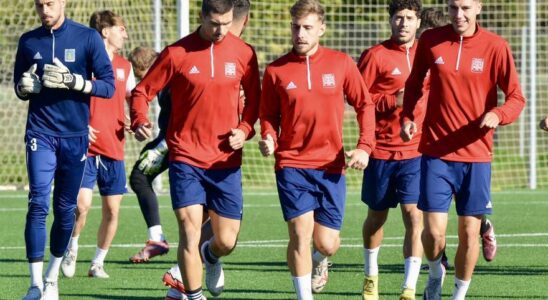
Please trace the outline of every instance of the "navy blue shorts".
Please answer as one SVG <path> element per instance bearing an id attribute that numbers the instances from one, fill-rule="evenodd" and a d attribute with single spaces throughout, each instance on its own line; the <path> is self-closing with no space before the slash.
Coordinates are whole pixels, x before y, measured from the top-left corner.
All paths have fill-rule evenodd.
<path id="1" fill-rule="evenodd" d="M 364 176 L 362 186 L 362 201 L 371 209 L 377 211 L 382 211 L 391 208 L 395 208 L 399 203 L 404 204 L 415 204 L 418 202 L 420 190 L 420 171 L 421 157 L 403 160 L 384 160 L 371 158 L 367 167 L 364 171 Z"/>
<path id="2" fill-rule="evenodd" d="M 458 216 L 474 216 L 492 213 L 492 205 L 490 195 L 491 173 L 491 163 L 474 163 L 446 161 L 438 158 L 423 156 L 421 168 L 421 193 L 418 205 L 418 208 L 426 212 L 442 212 L 447 213 L 450 207 L 453 194 L 455 195 L 456 208 Z"/>
<path id="3" fill-rule="evenodd" d="M 89 156 L 86 161 L 86 165 L 84 175 L 82 182 L 81 188 L 86 188 L 93 189 L 96 182 L 101 196 L 122 195 L 127 193 L 126 180 L 125 165 L 124 161 L 110 159 L 110 158 L 102 156 Z"/>
<path id="4" fill-rule="evenodd" d="M 341 174 L 330 173 L 320 170 L 292 168 L 284 168 L 276 171 L 277 187 L 282 210 L 285 222 L 304 214 L 310 211 L 314 211 L 314 217 L 316 222 L 332 229 L 340 230 L 343 220 L 345 207 L 346 189 L 346 180 L 345 175 Z"/>
<path id="5" fill-rule="evenodd" d="M 243 211 L 243 197 L 241 175 L 241 168 L 219 169 L 209 170 L 195 167 L 185 163 L 173 161 L 169 163 L 169 172 L 170 190 L 173 210 L 197 204 L 204 205 L 206 208 L 214 211 L 219 215 L 226 218 L 241 220 Z"/>

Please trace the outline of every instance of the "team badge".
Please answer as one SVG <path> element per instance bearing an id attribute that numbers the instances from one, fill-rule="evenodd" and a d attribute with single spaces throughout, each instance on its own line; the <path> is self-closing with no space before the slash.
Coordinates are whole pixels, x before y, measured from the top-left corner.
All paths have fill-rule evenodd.
<path id="1" fill-rule="evenodd" d="M 330 74 L 332 73 L 328 74 L 322 74 L 322 79 L 323 87 L 326 88 L 334 88 L 336 84 L 334 74 Z"/>
<path id="2" fill-rule="evenodd" d="M 235 77 L 236 75 L 236 64 L 234 63 L 229 62 L 225 63 L 225 76 L 228 77 Z"/>
<path id="3" fill-rule="evenodd" d="M 473 58 L 472 61 L 471 67 L 471 71 L 475 73 L 482 73 L 484 68 L 484 59 L 480 58 Z"/>
<path id="4" fill-rule="evenodd" d="M 75 54 L 75 49 L 65 49 L 64 57 L 64 61 L 67 62 L 74 62 L 76 61 Z"/>
<path id="5" fill-rule="evenodd" d="M 116 71 L 116 76 L 117 80 L 123 81 L 124 79 L 125 81 L 125 70 L 121 68 L 117 68 Z"/>

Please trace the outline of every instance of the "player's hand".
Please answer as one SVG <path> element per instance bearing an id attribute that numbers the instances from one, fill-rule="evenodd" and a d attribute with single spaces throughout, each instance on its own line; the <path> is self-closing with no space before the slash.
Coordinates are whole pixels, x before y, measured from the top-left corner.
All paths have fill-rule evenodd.
<path id="1" fill-rule="evenodd" d="M 347 163 L 347 167 L 355 169 L 360 171 L 364 170 L 367 166 L 369 161 L 369 154 L 365 151 L 361 149 L 357 149 L 345 152 L 345 154 L 349 160 Z"/>
<path id="2" fill-rule="evenodd" d="M 548 131 L 548 116 L 545 117 L 540 121 L 539 126 L 541 130 Z"/>
<path id="3" fill-rule="evenodd" d="M 493 129 L 497 127 L 499 125 L 500 121 L 499 117 L 493 112 L 489 112 L 485 114 L 480 124 L 480 128 L 486 127 L 489 128 Z"/>
<path id="4" fill-rule="evenodd" d="M 42 77 L 43 85 L 49 88 L 62 89 L 71 89 L 88 94 L 91 92 L 92 86 L 91 81 L 83 79 L 82 75 L 76 74 L 71 73 L 69 69 L 58 59 L 54 57 L 53 64 L 48 64 L 44 65 L 44 73 Z"/>
<path id="5" fill-rule="evenodd" d="M 16 87 L 18 95 L 25 98 L 28 94 L 36 94 L 41 91 L 42 85 L 40 81 L 39 76 L 35 73 L 37 68 L 37 64 L 35 63 L 25 72 L 23 73 L 21 78 L 17 84 L 17 87 Z"/>
<path id="6" fill-rule="evenodd" d="M 229 137 L 229 143 L 230 147 L 234 150 L 237 150 L 242 148 L 245 142 L 245 134 L 243 130 L 239 129 L 231 129 L 231 134 Z"/>
<path id="7" fill-rule="evenodd" d="M 101 132 L 88 125 L 89 132 L 88 133 L 89 140 L 90 144 L 96 142 L 97 136 L 96 134 Z"/>
<path id="8" fill-rule="evenodd" d="M 258 141 L 259 148 L 262 155 L 265 157 L 269 156 L 273 154 L 275 149 L 274 142 L 274 141 L 271 135 L 269 134 L 267 134 L 266 139 L 265 139 Z"/>
<path id="9" fill-rule="evenodd" d="M 401 129 L 400 135 L 404 142 L 409 142 L 413 137 L 413 136 L 417 131 L 417 127 L 416 123 L 411 121 L 408 121 L 404 123 Z"/>
<path id="10" fill-rule="evenodd" d="M 124 130 L 130 134 L 134 134 L 133 130 L 131 128 L 131 121 L 129 115 L 125 114 L 124 125 Z"/>
<path id="11" fill-rule="evenodd" d="M 396 106 L 399 107 L 403 107 L 404 91 L 404 89 L 400 89 L 396 94 Z"/>
<path id="12" fill-rule="evenodd" d="M 163 163 L 164 158 L 168 152 L 167 144 L 163 139 L 155 148 L 144 151 L 139 158 L 140 162 L 137 167 L 145 175 L 153 175 L 158 173 L 162 166 L 162 161 Z"/>
<path id="13" fill-rule="evenodd" d="M 151 137 L 152 135 L 152 124 L 150 123 L 145 123 L 147 124 L 140 125 L 135 131 L 135 138 L 139 141 L 143 141 Z"/>

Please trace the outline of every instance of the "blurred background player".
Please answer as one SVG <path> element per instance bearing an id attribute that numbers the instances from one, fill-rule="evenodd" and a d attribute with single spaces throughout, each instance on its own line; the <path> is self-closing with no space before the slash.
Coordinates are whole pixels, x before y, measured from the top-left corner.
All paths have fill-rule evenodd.
<path id="1" fill-rule="evenodd" d="M 249 0 L 233 0 L 234 7 L 233 10 L 233 20 L 229 30 L 235 36 L 241 37 L 244 32 L 248 22 L 250 9 L 251 4 Z M 166 299 L 180 299 L 181 294 L 185 292 L 184 285 L 183 285 L 179 266 L 176 264 L 165 273 L 162 280 L 166 286 L 170 287 L 167 294 Z M 208 217 L 202 226 L 201 232 L 200 247 L 205 242 L 211 239 L 213 235 L 210 219 Z M 245 106 L 245 96 L 242 87 L 240 90 L 240 115 L 243 111 L 243 107 Z M 165 109 L 169 112 L 169 107 L 165 106 L 162 110 L 161 115 Z M 135 174 L 139 173 L 134 168 Z M 167 157 L 166 159 L 166 169 L 167 167 Z"/>
<path id="2" fill-rule="evenodd" d="M 241 183 L 241 170 L 242 148 L 246 139 L 251 138 L 253 126 L 258 117 L 258 106 L 260 94 L 260 85 L 257 59 L 254 49 L 227 31 L 233 20 L 233 4 L 231 0 L 203 0 L 201 14 L 201 26 L 194 32 L 164 49 L 147 74 L 133 91 L 131 108 L 132 126 L 136 138 L 141 141 L 151 136 L 151 125 L 147 117 L 148 101 L 152 100 L 160 90 L 169 84 L 172 94 L 172 107 L 166 140 L 170 151 L 169 174 L 172 205 L 179 224 L 179 242 L 178 261 L 185 287 L 185 296 L 192 300 L 203 298 L 201 252 L 206 268 L 206 285 L 213 296 L 221 294 L 224 288 L 224 274 L 220 257 L 227 255 L 234 249 L 240 228 L 243 208 L 243 199 Z M 199 247 L 204 206 L 208 210 L 214 237 Z M 243 86 L 246 102 L 241 118 L 238 116 L 240 85 Z M 217 101 L 220 94 L 226 101 Z"/>
<path id="3" fill-rule="evenodd" d="M 548 116 L 547 116 L 542 119 L 541 120 L 539 124 L 539 128 L 545 131 L 548 131 Z"/>
<path id="4" fill-rule="evenodd" d="M 83 175 L 88 145 L 89 103 L 90 95 L 110 98 L 114 92 L 114 79 L 110 62 L 101 38 L 95 31 L 65 17 L 65 0 L 35 0 L 34 5 L 42 25 L 38 28 L 23 34 L 19 40 L 14 69 L 14 86 L 16 94 L 21 100 L 29 100 L 29 104 L 25 136 L 28 175 L 29 179 L 29 198 L 25 229 L 26 256 L 29 263 L 30 287 L 23 299 L 28 300 L 36 299 L 55 300 L 59 299 L 58 282 L 59 269 L 72 232 L 78 192 Z M 46 221 L 50 205 L 50 193 L 54 181 L 53 206 L 54 218 L 50 235 L 50 258 L 48 267 L 43 281 L 43 262 L 47 236 Z"/>
<path id="5" fill-rule="evenodd" d="M 358 64 L 359 68 L 376 108 L 376 149 L 372 152 L 369 164 L 364 172 L 362 188 L 362 201 L 368 205 L 368 213 L 363 225 L 364 269 L 363 300 L 378 300 L 379 268 L 377 259 L 383 238 L 383 226 L 387 219 L 390 208 L 395 208 L 400 205 L 405 232 L 403 249 L 404 265 L 404 277 L 400 299 L 405 300 L 415 299 L 416 286 L 421 267 L 423 250 L 420 238 L 422 230 L 422 213 L 417 207 L 420 185 L 420 167 L 421 155 L 418 148 L 421 133 L 416 134 L 410 143 L 405 143 L 400 136 L 401 127 L 400 118 L 405 83 L 411 71 L 417 45 L 416 34 L 421 22 L 420 18 L 422 5 L 420 0 L 392 0 L 388 6 L 389 20 L 391 28 L 391 38 L 364 51 Z M 418 103 L 420 114 L 416 121 L 420 129 L 425 111 L 425 95 Z"/>
<path id="6" fill-rule="evenodd" d="M 126 187 L 126 178 L 124 158 L 125 131 L 124 124 L 125 118 L 124 105 L 135 85 L 135 79 L 130 62 L 118 54 L 128 38 L 124 21 L 122 17 L 108 10 L 94 12 L 91 16 L 89 26 L 101 34 L 114 72 L 115 82 L 115 95 L 107 101 L 92 96 L 90 110 L 90 143 L 84 176 L 78 197 L 78 208 L 76 214 L 76 220 L 69 246 L 64 256 L 61 267 L 63 274 L 67 277 L 73 277 L 75 273 L 78 250 L 78 239 L 85 225 L 88 213 L 92 203 L 94 185 L 97 183 L 102 200 L 102 216 L 100 225 L 97 232 L 97 247 L 88 272 L 89 277 L 106 278 L 110 276 L 104 271 L 104 261 L 117 230 L 119 210 L 123 194 L 127 192 Z"/>
<path id="7" fill-rule="evenodd" d="M 342 121 L 345 108 L 344 95 L 356 112 L 360 133 L 356 148 L 346 153 L 349 158 L 347 166 L 361 171 L 368 165 L 369 153 L 374 149 L 374 106 L 353 60 L 346 54 L 320 46 L 319 41 L 326 29 L 324 9 L 317 0 L 299 0 L 290 8 L 293 50 L 267 66 L 263 80 L 260 112 L 262 140 L 258 143 L 263 156 L 276 155 L 276 180 L 283 215 L 288 227 L 289 241 L 287 249 L 287 261 L 298 300 L 312 299 L 312 292 L 321 292 L 328 280 L 328 257 L 336 253 L 340 245 L 340 229 L 342 225 L 346 195 L 345 164 L 345 155 L 342 143 Z M 315 252 L 311 254 L 310 245 L 313 240 Z"/>
<path id="8" fill-rule="evenodd" d="M 424 230 L 422 236 L 424 251 L 429 263 L 429 277 L 424 292 L 424 299 L 440 299 L 445 273 L 441 260 L 446 241 L 445 237 L 448 219 L 448 211 L 454 193 L 458 218 L 458 231 L 459 241 L 455 258 L 455 286 L 452 299 L 457 300 L 464 299 L 468 290 L 479 253 L 478 235 L 480 231 L 482 216 L 492 212 L 490 189 L 491 167 L 494 129 L 500 125 L 506 125 L 516 120 L 525 105 L 509 44 L 499 36 L 480 27 L 476 20 L 481 11 L 482 3 L 478 0 L 448 0 L 448 8 L 451 24 L 424 32 L 419 42 L 412 72 L 406 83 L 402 119 L 402 138 L 409 141 L 417 131 L 415 106 L 423 95 L 423 84 L 426 74 L 430 71 L 430 92 L 427 102 L 428 118 L 423 127 L 423 134 L 419 148 L 423 155 L 421 166 L 421 188 L 418 206 L 424 212 Z M 497 85 L 505 94 L 505 103 L 497 107 Z"/>
<path id="9" fill-rule="evenodd" d="M 139 158 L 134 165 L 129 179 L 131 188 L 135 193 L 137 197 L 141 211 L 145 220 L 148 230 L 148 239 L 144 247 L 136 254 L 129 258 L 130 262 L 138 263 L 145 262 L 158 255 L 162 255 L 168 253 L 169 247 L 164 235 L 161 225 L 157 195 L 153 189 L 153 180 L 168 168 L 168 149 L 165 140 L 165 136 L 169 120 L 171 101 L 169 89 L 167 88 L 158 93 L 158 102 L 160 109 L 158 120 L 158 124 L 159 132 L 157 137 L 143 147 Z M 137 47 L 130 53 L 129 58 L 134 68 L 136 77 L 140 80 L 144 77 L 150 67 L 154 62 L 158 55 L 152 48 L 144 47 Z"/>

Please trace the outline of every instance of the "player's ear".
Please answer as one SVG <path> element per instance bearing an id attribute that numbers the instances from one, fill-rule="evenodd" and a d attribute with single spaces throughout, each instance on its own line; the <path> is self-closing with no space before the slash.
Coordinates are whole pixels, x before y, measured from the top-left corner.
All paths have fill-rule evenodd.
<path id="1" fill-rule="evenodd" d="M 325 22 L 322 21 L 321 25 L 320 26 L 319 34 L 318 34 L 320 37 L 323 36 L 326 30 L 326 26 Z"/>

